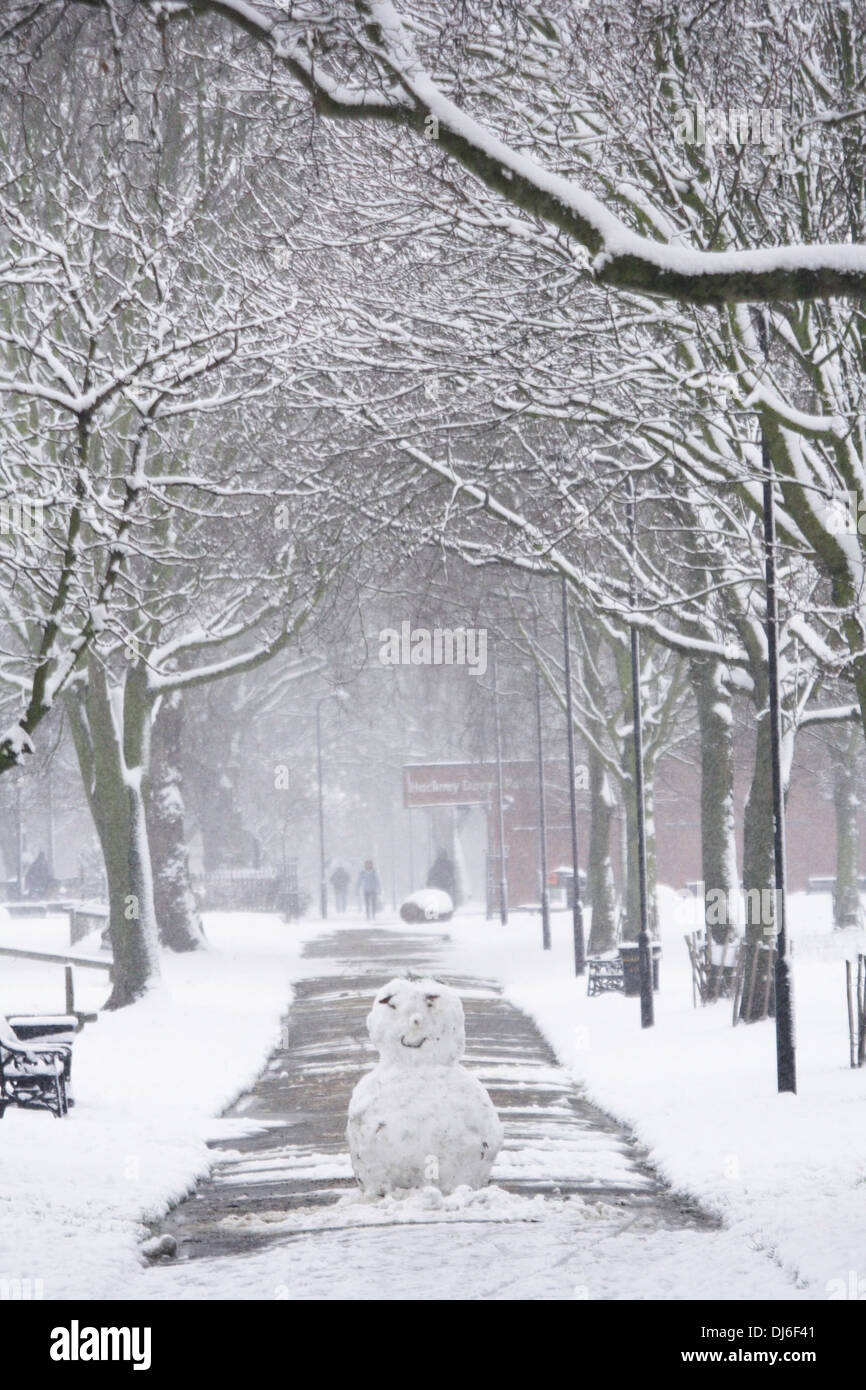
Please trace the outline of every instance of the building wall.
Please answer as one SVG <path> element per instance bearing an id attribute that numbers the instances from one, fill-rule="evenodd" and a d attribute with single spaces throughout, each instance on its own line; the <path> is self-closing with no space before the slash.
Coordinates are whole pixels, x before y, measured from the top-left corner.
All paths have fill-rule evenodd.
<path id="1" fill-rule="evenodd" d="M 671 758 L 660 761 L 656 771 L 655 793 L 658 881 L 679 889 L 701 877 L 699 769 Z M 811 768 L 800 765 L 793 770 L 787 805 L 788 880 L 791 891 L 805 890 L 809 876 L 835 874 L 835 828 L 833 804 L 823 780 Z M 508 893 L 511 906 L 539 900 L 537 793 L 528 788 L 505 814 L 506 843 L 508 847 Z M 570 830 L 564 788 L 548 795 L 548 869 L 571 864 Z M 742 816 L 749 785 L 749 772 L 743 767 L 735 775 L 735 804 L 738 865 L 742 863 Z M 586 870 L 589 844 L 589 809 L 587 793 L 578 792 L 578 839 L 580 866 Z M 618 889 L 623 882 L 621 821 L 613 821 L 610 851 Z M 866 811 L 860 809 L 861 872 L 866 873 Z M 495 858 L 498 851 L 496 818 L 491 814 L 488 826 L 488 852 Z"/>
<path id="2" fill-rule="evenodd" d="M 700 786 L 699 769 L 671 759 L 660 761 L 656 777 L 656 824 L 659 880 L 678 888 L 701 877 L 699 806 Z M 835 825 L 833 804 L 824 782 L 813 769 L 801 764 L 793 768 L 786 810 L 788 881 L 791 891 L 805 890 L 810 875 L 833 875 L 835 871 Z M 737 831 L 738 865 L 742 863 L 742 816 L 749 785 L 749 774 L 744 767 L 735 774 L 735 804 Z M 866 872 L 866 819 L 860 810 L 861 872 Z"/>
<path id="3" fill-rule="evenodd" d="M 701 877 L 699 768 L 674 757 L 658 761 L 654 789 L 658 881 L 679 889 Z M 787 806 L 787 834 L 789 885 L 792 891 L 805 890 L 809 876 L 835 874 L 835 825 L 829 778 L 820 774 L 820 755 L 812 751 L 812 766 L 805 756 L 794 766 Z M 507 887 L 510 907 L 539 902 L 540 885 L 537 776 L 529 764 L 512 764 L 504 821 L 507 852 Z M 547 857 L 549 871 L 571 864 L 570 822 L 565 763 L 557 762 L 546 766 Z M 749 785 L 749 749 L 738 749 L 740 764 L 735 773 L 735 803 L 738 863 L 742 864 L 742 816 Z M 475 814 L 486 817 L 486 844 L 494 907 L 498 902 L 498 818 L 493 811 L 478 807 Z M 577 791 L 579 865 L 586 870 L 589 845 L 589 793 Z M 474 900 L 484 901 L 484 865 L 473 862 L 483 851 L 484 841 L 475 837 L 469 871 Z M 622 817 L 612 823 L 611 856 L 618 889 L 623 883 Z M 861 809 L 861 872 L 866 872 L 866 813 Z M 866 786 L 861 797 L 866 803 Z"/>

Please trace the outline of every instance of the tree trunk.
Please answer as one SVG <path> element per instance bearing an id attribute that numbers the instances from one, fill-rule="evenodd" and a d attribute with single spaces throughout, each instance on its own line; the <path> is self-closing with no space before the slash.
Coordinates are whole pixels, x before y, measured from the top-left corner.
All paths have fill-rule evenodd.
<path id="1" fill-rule="evenodd" d="M 113 951 L 112 991 L 105 1008 L 118 1009 L 139 1000 L 159 978 L 158 944 L 145 809 L 150 712 L 143 667 L 130 667 L 121 688 L 109 688 L 104 670 L 97 658 L 90 658 L 86 690 L 69 694 L 66 700 L 72 731 L 92 814 L 105 861 L 109 896 L 109 934 Z"/>
<path id="2" fill-rule="evenodd" d="M 623 940 L 637 941 L 640 929 L 640 910 L 637 809 L 635 791 L 634 741 L 629 735 L 623 754 L 623 766 L 628 774 L 622 786 L 625 803 L 626 871 L 625 915 L 623 929 Z M 648 930 L 652 936 L 658 936 L 655 830 L 652 761 L 644 757 L 644 788 L 645 800 L 644 811 L 647 887 Z"/>
<path id="3" fill-rule="evenodd" d="M 775 928 L 775 910 L 774 889 L 775 880 L 773 839 L 774 825 L 769 714 L 766 705 L 757 722 L 754 769 L 743 818 L 743 886 L 745 902 L 744 985 L 740 1014 L 744 1021 L 752 1021 L 763 1016 L 763 1001 L 768 987 L 767 974 L 771 952 L 760 948 L 772 945 Z M 770 1010 L 773 1010 L 772 980 L 769 982 Z M 750 987 L 754 969 L 754 988 Z M 766 689 L 761 692 L 766 701 Z"/>
<path id="4" fill-rule="evenodd" d="M 602 759 L 590 746 L 588 756 L 590 799 L 590 834 L 588 876 L 588 885 L 591 904 L 591 927 L 588 950 L 590 954 L 602 954 L 616 945 L 616 896 L 610 851 L 611 823 L 615 808 L 609 777 Z"/>
<path id="5" fill-rule="evenodd" d="M 691 661 L 690 672 L 696 698 L 699 724 L 701 757 L 701 873 L 704 886 L 705 928 L 715 942 L 722 944 L 735 937 L 738 917 L 738 885 L 734 803 L 733 721 L 730 697 L 724 685 L 722 663 L 710 658 Z"/>
<path id="6" fill-rule="evenodd" d="M 858 799 L 856 793 L 856 758 L 862 741 L 862 729 L 855 727 L 840 749 L 835 752 L 834 801 L 836 833 L 836 883 L 833 904 L 834 927 L 840 929 L 857 925 L 860 919 Z"/>
<path id="7" fill-rule="evenodd" d="M 185 811 L 181 787 L 180 756 L 183 719 L 182 703 L 179 693 L 175 692 L 164 699 L 159 709 L 152 732 L 151 761 L 147 806 L 147 824 L 153 876 L 154 902 L 160 942 L 177 953 L 200 949 L 204 944 L 204 935 L 189 877 L 188 853 L 185 840 Z"/>
<path id="8" fill-rule="evenodd" d="M 16 878 L 18 870 L 18 823 L 14 779 L 8 776 L 3 779 L 0 807 L 0 859 L 3 865 L 3 876 L 8 879 Z"/>
<path id="9" fill-rule="evenodd" d="M 654 765 L 651 759 L 647 759 L 645 785 L 645 823 L 648 907 L 648 930 L 655 939 L 659 936 L 658 901 L 657 894 L 657 862 L 654 781 Z"/>
<path id="10" fill-rule="evenodd" d="M 198 799 L 198 823 L 202 838 L 204 869 L 206 874 L 229 868 L 249 868 L 253 858 L 252 838 L 247 830 L 237 804 L 235 751 L 233 739 L 230 744 L 227 758 L 221 762 L 219 775 L 215 780 L 207 768 L 208 748 L 204 755 L 204 783 Z"/>

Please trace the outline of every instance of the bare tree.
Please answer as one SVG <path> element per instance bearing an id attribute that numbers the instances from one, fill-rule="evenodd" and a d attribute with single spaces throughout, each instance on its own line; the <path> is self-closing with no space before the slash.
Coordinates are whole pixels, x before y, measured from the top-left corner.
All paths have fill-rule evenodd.
<path id="1" fill-rule="evenodd" d="M 287 6 L 274 0 L 196 0 L 170 7 L 158 0 L 79 0 L 80 5 L 103 11 L 116 45 L 123 43 L 125 21 L 142 16 L 159 25 L 187 23 L 190 16 L 218 16 L 262 48 L 271 66 L 305 88 L 319 113 L 338 121 L 376 123 L 433 141 L 486 189 L 503 211 L 509 207 L 564 234 L 592 258 L 585 268 L 596 284 L 695 303 L 716 304 L 762 300 L 803 300 L 836 295 L 861 295 L 866 285 L 866 248 L 844 240 L 803 244 L 754 245 L 737 249 L 683 244 L 677 226 L 653 216 L 652 196 L 665 173 L 650 163 L 624 217 L 613 209 L 621 198 L 575 175 L 573 142 L 560 135 L 577 102 L 578 136 L 598 138 L 599 57 L 626 55 L 619 75 L 640 44 L 669 104 L 666 126 L 673 144 L 680 102 L 692 95 L 675 62 L 682 49 L 730 52 L 732 32 L 719 25 L 714 11 L 697 7 L 690 18 L 605 5 L 576 9 L 563 2 L 542 10 L 515 5 L 500 6 L 493 22 L 484 3 L 464 5 L 461 26 L 450 25 L 450 7 L 373 0 L 327 7 Z M 62 13 L 62 0 L 18 0 L 1 33 L 6 46 L 33 43 Z M 841 102 L 833 106 L 838 94 L 815 80 L 814 91 L 828 126 L 845 128 L 859 119 L 855 73 L 848 71 Z M 740 44 L 747 34 L 746 63 L 758 81 L 774 60 L 765 32 L 778 26 L 745 26 L 739 17 L 731 21 Z M 822 11 L 827 43 L 842 49 L 843 39 Z M 803 4 L 776 7 L 794 26 Z M 677 194 L 687 215 L 695 188 Z M 857 51 L 858 34 L 849 32 L 845 52 Z"/>

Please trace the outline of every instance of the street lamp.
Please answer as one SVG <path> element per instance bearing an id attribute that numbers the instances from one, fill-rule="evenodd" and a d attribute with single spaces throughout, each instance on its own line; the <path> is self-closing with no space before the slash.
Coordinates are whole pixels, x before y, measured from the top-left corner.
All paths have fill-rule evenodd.
<path id="1" fill-rule="evenodd" d="M 575 755 L 568 601 L 568 587 L 566 579 L 562 574 L 561 582 L 564 659 L 564 672 L 567 730 L 568 772 L 569 777 L 571 845 L 573 877 L 572 910 L 575 975 L 582 976 L 585 972 L 585 941 L 583 917 L 579 880 L 579 857 L 578 852 Z"/>
<path id="2" fill-rule="evenodd" d="M 320 852 L 320 900 L 321 916 L 323 920 L 327 919 L 327 892 L 324 826 L 324 810 L 321 727 L 321 706 L 330 699 L 337 699 L 343 701 L 348 697 L 342 688 L 337 688 L 320 697 L 316 704 L 317 779 L 318 787 L 319 848 Z"/>
<path id="3" fill-rule="evenodd" d="M 492 666 L 494 710 L 494 725 L 497 793 L 499 853 L 499 912 L 501 924 L 508 925 L 508 897 L 505 854 L 504 803 L 503 788 L 502 747 L 498 681 L 497 656 L 494 650 Z"/>
<path id="4" fill-rule="evenodd" d="M 22 805 L 22 785 L 23 775 L 19 768 L 15 780 L 16 818 L 16 864 L 17 896 L 18 900 L 24 899 L 25 883 L 24 867 L 25 849 L 25 838 Z"/>
<path id="5" fill-rule="evenodd" d="M 786 909 L 785 811 L 781 765 L 781 710 L 778 653 L 778 612 L 775 558 L 776 536 L 775 530 L 774 471 L 769 447 L 762 422 L 761 441 L 763 484 L 763 533 L 765 568 L 767 656 L 774 830 L 773 841 L 774 857 L 776 956 L 774 969 L 777 1076 L 777 1091 L 796 1093 L 796 1060 L 792 992 L 792 975 L 787 936 Z M 764 313 L 760 311 L 756 317 L 757 335 L 766 361 L 769 355 L 767 323 Z"/>
<path id="6" fill-rule="evenodd" d="M 546 834 L 546 803 L 544 769 L 543 729 L 540 672 L 536 661 L 535 666 L 535 699 L 538 788 L 539 838 L 539 862 L 541 881 L 542 946 L 546 950 L 551 950 L 551 941 Z"/>
<path id="7" fill-rule="evenodd" d="M 648 925 L 648 887 L 647 878 L 642 728 L 642 715 L 640 693 L 640 641 L 638 627 L 632 621 L 630 628 L 634 769 L 634 791 L 636 802 L 640 926 L 638 938 L 641 1015 L 641 1027 L 646 1028 L 654 1025 L 654 1012 L 651 946 Z M 630 598 L 633 607 L 637 597 L 635 569 L 635 501 L 634 478 L 629 474 L 629 492 L 626 505 L 630 555 L 632 561 L 630 581 Z"/>

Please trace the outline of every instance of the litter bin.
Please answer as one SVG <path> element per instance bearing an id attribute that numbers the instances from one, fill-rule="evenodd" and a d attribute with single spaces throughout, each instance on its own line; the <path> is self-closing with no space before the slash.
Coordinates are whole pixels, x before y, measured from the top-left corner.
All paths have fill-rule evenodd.
<path id="1" fill-rule="evenodd" d="M 623 966 L 623 986 L 624 994 L 628 996 L 640 996 L 640 971 L 639 948 L 638 943 L 628 943 L 619 946 L 619 953 Z M 654 992 L 659 990 L 659 964 L 661 953 L 661 943 L 651 943 L 652 977 Z"/>
<path id="2" fill-rule="evenodd" d="M 563 904 L 568 908 L 572 908 L 574 896 L 573 888 L 574 876 L 571 867 L 559 867 L 552 870 L 548 875 L 548 887 L 554 890 L 555 896 L 551 894 L 551 905 L 559 905 Z M 586 876 L 584 870 L 579 870 L 578 878 L 580 889 L 581 901 L 583 905 L 589 906 Z"/>

